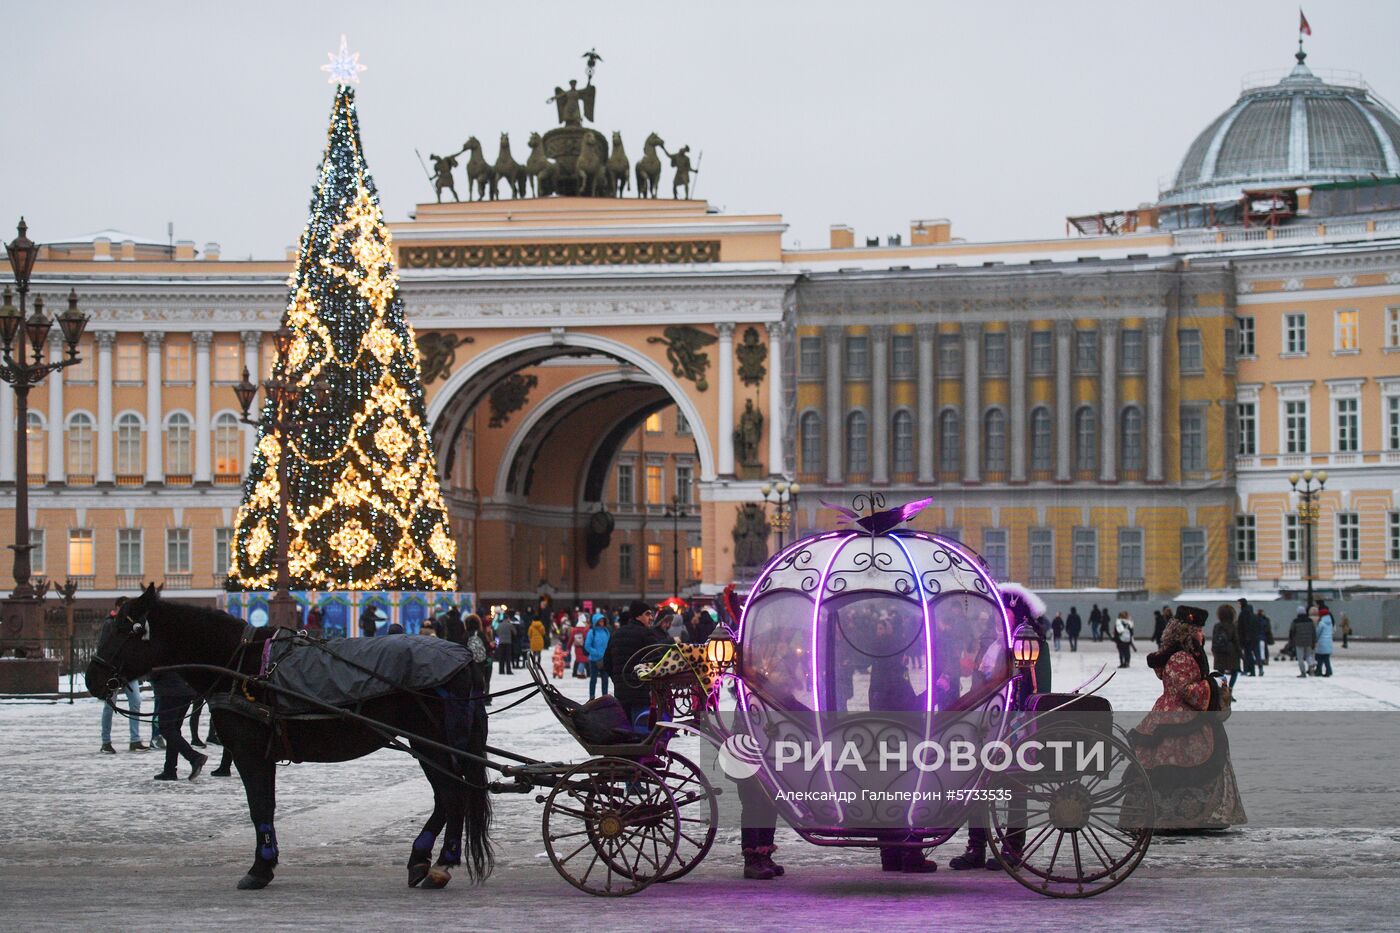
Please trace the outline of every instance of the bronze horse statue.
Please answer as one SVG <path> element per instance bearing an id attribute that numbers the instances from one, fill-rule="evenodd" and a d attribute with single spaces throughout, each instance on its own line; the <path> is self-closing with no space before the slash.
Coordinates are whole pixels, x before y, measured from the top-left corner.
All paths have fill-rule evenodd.
<path id="1" fill-rule="evenodd" d="M 631 184 L 630 173 L 630 162 L 626 154 L 620 132 L 614 131 L 612 138 L 612 152 L 607 161 L 606 166 L 611 196 L 622 197 Z"/>
<path id="2" fill-rule="evenodd" d="M 603 156 L 599 151 L 594 135 L 590 132 L 583 135 L 580 152 L 577 161 L 578 195 L 598 197 L 609 194 L 606 166 Z"/>
<path id="3" fill-rule="evenodd" d="M 468 183 L 469 202 L 472 197 L 472 190 L 476 190 L 476 200 L 486 200 L 488 188 L 494 191 L 494 169 L 483 157 L 479 141 L 473 136 L 464 143 L 463 150 L 471 153 L 466 168 Z"/>
<path id="4" fill-rule="evenodd" d="M 636 164 L 637 198 L 657 198 L 662 165 L 656 151 L 659 147 L 664 151 L 664 141 L 654 132 L 647 137 L 644 146 L 644 155 Z"/>
<path id="5" fill-rule="evenodd" d="M 490 200 L 498 200 L 498 181 L 505 180 L 512 198 L 524 197 L 526 187 L 525 168 L 517 163 L 511 154 L 508 134 L 503 132 L 500 137 L 500 146 L 499 153 L 493 168 L 493 175 L 490 185 Z"/>
<path id="6" fill-rule="evenodd" d="M 554 193 L 556 186 L 555 181 L 558 169 L 557 164 L 548 158 L 544 151 L 542 139 L 539 133 L 535 131 L 529 138 L 530 153 L 525 166 L 525 175 L 530 187 L 530 197 L 544 197 Z"/>

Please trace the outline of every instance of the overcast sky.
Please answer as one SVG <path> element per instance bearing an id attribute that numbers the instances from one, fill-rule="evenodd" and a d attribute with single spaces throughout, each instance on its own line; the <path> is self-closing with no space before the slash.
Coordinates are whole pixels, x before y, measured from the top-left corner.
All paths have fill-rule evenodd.
<path id="1" fill-rule="evenodd" d="M 696 194 L 731 212 L 781 212 L 790 225 L 787 245 L 824 246 L 830 223 L 850 223 L 860 236 L 905 232 L 910 218 L 949 217 L 957 234 L 974 240 L 1062 236 L 1065 215 L 1152 201 L 1195 135 L 1236 98 L 1245 73 L 1292 66 L 1298 9 L 1295 2 L 910 2 L 645 2 L 274 2 L 70 3 L 6 3 L 1 106 L 0 219 L 5 239 L 21 211 L 39 242 L 111 227 L 162 240 L 169 220 L 178 239 L 221 242 L 225 258 L 276 258 L 300 235 L 334 93 L 319 68 L 343 31 L 367 68 L 357 92 L 366 152 L 390 219 L 400 220 L 432 191 L 413 151 L 453 151 L 475 134 L 494 162 L 498 132 L 510 131 L 515 158 L 524 162 L 528 134 L 555 126 L 551 89 L 583 74 L 582 51 L 598 48 L 598 129 L 621 132 L 634 162 L 649 131 L 704 156 Z M 1381 94 L 1400 101 L 1400 3 L 1315 1 L 1304 5 L 1315 35 L 1308 42 L 1310 67 L 1360 71 Z"/>

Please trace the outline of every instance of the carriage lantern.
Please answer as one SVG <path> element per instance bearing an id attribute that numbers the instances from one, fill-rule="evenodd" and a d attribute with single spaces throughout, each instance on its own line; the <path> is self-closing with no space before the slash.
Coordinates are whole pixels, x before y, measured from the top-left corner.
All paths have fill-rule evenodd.
<path id="1" fill-rule="evenodd" d="M 705 652 L 706 660 L 722 673 L 729 673 L 733 671 L 736 665 L 736 650 L 735 645 L 728 631 L 722 626 L 717 626 L 706 644 Z"/>
<path id="2" fill-rule="evenodd" d="M 1017 627 L 1012 636 L 1014 657 L 1018 667 L 1032 667 L 1038 661 L 1040 651 L 1038 634 L 1032 626 L 1023 622 Z"/>

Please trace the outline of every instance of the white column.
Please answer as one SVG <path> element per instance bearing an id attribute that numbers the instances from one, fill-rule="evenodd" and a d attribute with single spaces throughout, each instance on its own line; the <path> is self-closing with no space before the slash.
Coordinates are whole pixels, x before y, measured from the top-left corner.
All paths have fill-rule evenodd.
<path id="1" fill-rule="evenodd" d="M 147 348 L 147 363 L 146 382 L 147 394 L 146 417 L 146 436 L 147 448 L 145 478 L 147 483 L 159 483 L 163 481 L 163 464 L 162 369 L 161 355 L 164 333 L 157 331 L 148 331 L 144 336 Z"/>
<path id="2" fill-rule="evenodd" d="M 844 480 L 844 461 L 843 438 L 845 415 L 844 408 L 844 374 L 842 368 L 842 344 L 845 329 L 840 326 L 826 326 L 823 332 L 826 355 L 824 374 L 825 383 L 826 431 L 826 482 L 830 485 L 840 485 Z"/>
<path id="3" fill-rule="evenodd" d="M 922 485 L 933 484 L 936 480 L 934 457 L 934 443 L 936 406 L 935 387 L 935 342 L 937 338 L 937 325 L 927 322 L 916 324 L 917 343 L 917 482 Z"/>
<path id="4" fill-rule="evenodd" d="M 63 483 L 66 477 L 64 452 L 65 426 L 63 370 L 58 370 L 47 376 L 49 401 L 48 422 L 48 463 L 47 480 L 52 483 Z M 64 344 L 61 331 L 55 327 L 49 334 L 49 362 L 60 362 L 64 354 Z"/>
<path id="5" fill-rule="evenodd" d="M 1147 455 L 1147 482 L 1162 482 L 1164 478 L 1163 465 L 1163 432 L 1164 428 L 1163 405 L 1163 368 L 1162 364 L 1164 319 L 1156 318 L 1147 321 Z"/>
<path id="6" fill-rule="evenodd" d="M 8 383 L 0 382 L 0 482 L 14 482 L 17 475 L 15 440 L 15 400 L 13 390 Z"/>
<path id="7" fill-rule="evenodd" d="M 1056 349 L 1055 370 L 1056 448 L 1055 481 L 1060 482 L 1069 482 L 1071 478 L 1072 384 L 1071 379 L 1073 322 L 1069 320 L 1058 320 L 1055 327 Z"/>
<path id="8" fill-rule="evenodd" d="M 193 481 L 197 483 L 212 483 L 211 450 L 211 391 L 210 348 L 213 336 L 209 331 L 195 331 L 192 336 L 195 352 L 195 405 Z"/>
<path id="9" fill-rule="evenodd" d="M 1027 479 L 1027 364 L 1026 345 L 1028 326 L 1025 321 L 1013 321 L 1010 325 L 1009 378 L 1010 408 L 1010 482 L 1023 484 Z"/>
<path id="10" fill-rule="evenodd" d="M 1118 365 L 1117 358 L 1119 322 L 1111 320 L 1100 321 L 1099 334 L 1101 350 L 1100 394 L 1100 430 L 1101 434 L 1100 481 L 1107 483 L 1117 482 L 1118 416 L 1117 388 L 1118 384 Z"/>
<path id="11" fill-rule="evenodd" d="M 717 364 L 719 457 L 718 472 L 720 476 L 733 476 L 735 472 L 734 437 L 734 403 L 733 336 L 735 324 L 731 322 L 716 323 L 719 339 Z"/>
<path id="12" fill-rule="evenodd" d="M 250 380 L 257 386 L 261 383 L 260 372 L 260 348 L 263 336 L 261 331 L 245 331 L 241 334 L 244 350 L 244 365 L 248 372 Z M 256 430 L 252 425 L 242 425 L 243 439 L 242 460 L 245 472 L 251 462 L 253 449 L 257 441 Z M 258 403 L 254 401 L 253 417 L 258 415 L 256 408 Z"/>
<path id="13" fill-rule="evenodd" d="M 114 462 L 113 384 L 112 351 L 116 337 L 115 331 L 99 331 L 94 333 L 94 342 L 97 352 L 97 439 L 96 482 L 110 484 L 115 483 Z"/>
<path id="14" fill-rule="evenodd" d="M 982 448 L 980 430 L 981 424 L 980 372 L 982 325 L 974 323 L 963 323 L 962 328 L 963 352 L 963 434 L 964 460 L 963 483 L 979 483 Z"/>
<path id="15" fill-rule="evenodd" d="M 785 408 L 782 364 L 783 360 L 783 322 L 770 322 L 766 325 L 769 340 L 768 403 L 768 473 L 773 476 L 783 475 L 785 469 L 783 445 Z"/>
<path id="16" fill-rule="evenodd" d="M 889 385 L 889 327 L 881 325 L 869 327 L 869 338 L 871 365 L 871 429 L 870 436 L 872 447 L 871 467 L 871 483 L 882 485 L 889 484 L 890 436 Z"/>

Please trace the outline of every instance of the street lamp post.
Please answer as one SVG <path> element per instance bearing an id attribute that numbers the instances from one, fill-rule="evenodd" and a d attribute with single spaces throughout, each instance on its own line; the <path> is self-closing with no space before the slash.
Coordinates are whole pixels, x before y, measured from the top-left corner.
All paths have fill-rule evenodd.
<path id="1" fill-rule="evenodd" d="M 51 373 L 78 363 L 77 345 L 89 318 L 78 310 L 76 291 L 70 290 L 67 310 L 56 318 L 67 346 L 67 358 L 54 362 L 43 362 L 44 345 L 54 321 L 44 316 L 42 298 L 36 297 L 33 315 L 25 317 L 32 270 L 40 247 L 27 237 L 27 225 L 22 217 L 17 225 L 18 236 L 5 247 L 19 296 L 18 309 L 13 303 L 13 290 L 8 286 L 4 289 L 3 304 L 0 308 L 0 343 L 3 347 L 3 358 L 0 362 L 0 378 L 13 388 L 16 400 L 16 436 L 15 527 L 13 573 L 15 585 L 4 606 L 5 619 L 19 619 L 24 631 L 33 632 L 38 621 L 44 590 L 37 590 L 32 583 L 30 529 L 28 507 L 28 393 Z M 59 430 L 59 425 L 50 425 L 50 430 Z"/>
<path id="2" fill-rule="evenodd" d="M 67 667 L 69 674 L 69 704 L 73 706 L 75 693 L 73 685 L 75 654 L 74 645 L 75 634 L 74 619 L 74 605 L 78 584 L 76 580 L 70 578 L 61 584 L 55 580 L 50 583 L 55 593 L 63 600 L 65 612 L 65 628 L 67 640 Z"/>
<path id="3" fill-rule="evenodd" d="M 772 502 L 775 507 L 774 515 L 770 523 L 772 528 L 778 532 L 778 548 L 781 552 L 784 545 L 784 533 L 791 523 L 791 517 L 795 510 L 795 499 L 801 488 L 799 484 L 780 481 L 775 484 L 764 483 L 760 488 L 765 504 Z"/>
<path id="4" fill-rule="evenodd" d="M 679 523 L 681 519 L 690 517 L 679 496 L 675 495 L 665 510 L 664 516 L 671 519 L 673 524 L 673 596 L 679 598 L 680 559 L 679 554 Z"/>
<path id="5" fill-rule="evenodd" d="M 1313 527 L 1318 523 L 1320 512 L 1320 499 L 1327 477 L 1326 470 L 1315 473 L 1309 468 L 1300 475 L 1295 472 L 1290 474 L 1288 478 L 1292 489 L 1299 497 L 1298 519 L 1305 527 L 1305 571 L 1307 591 L 1307 605 L 1310 611 L 1315 604 L 1313 588 Z"/>

